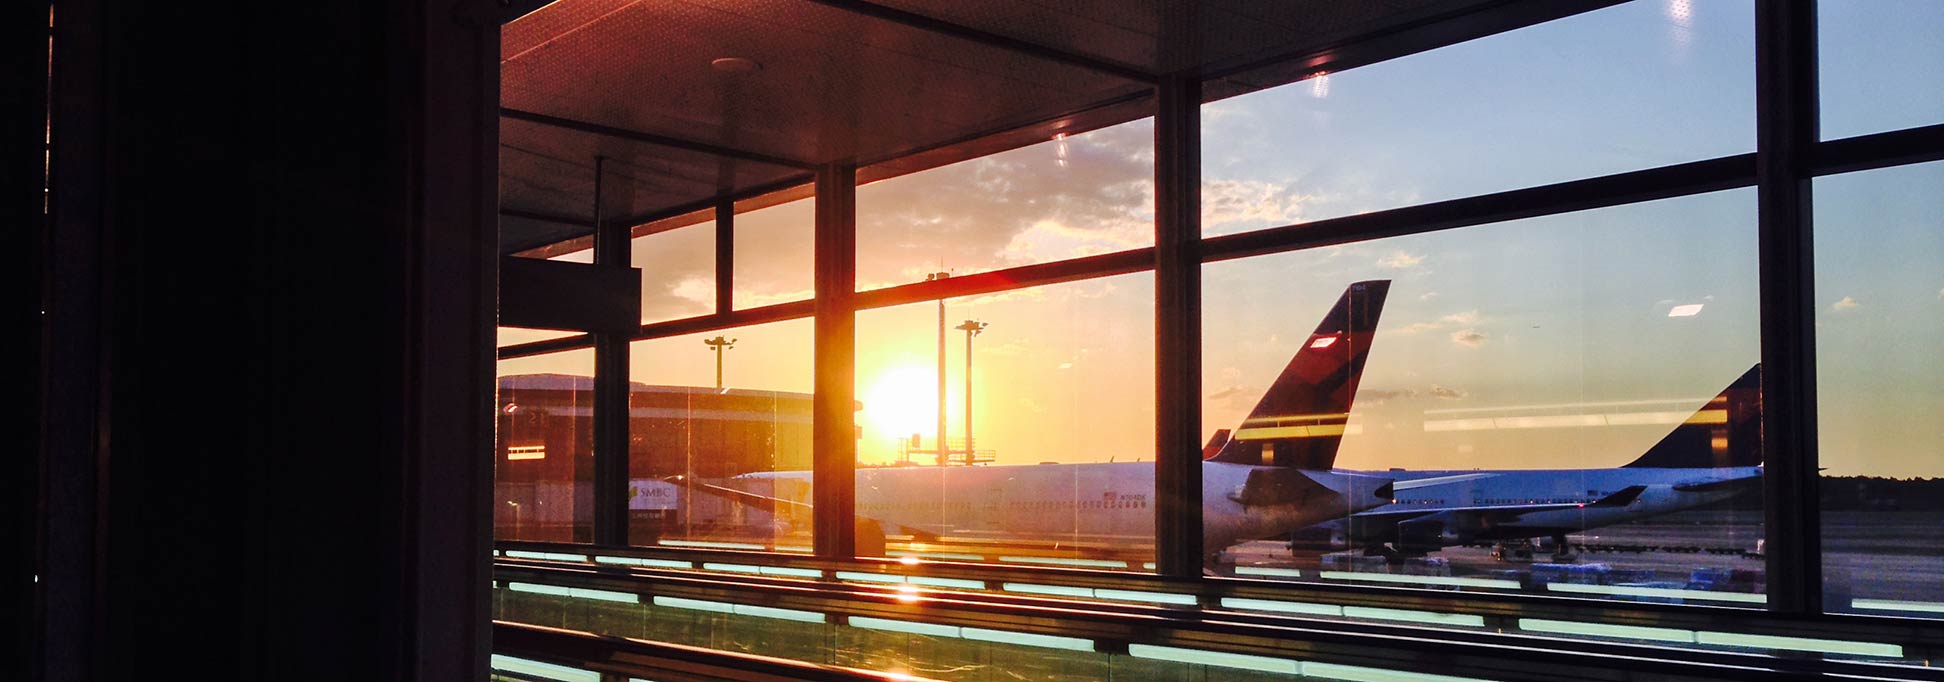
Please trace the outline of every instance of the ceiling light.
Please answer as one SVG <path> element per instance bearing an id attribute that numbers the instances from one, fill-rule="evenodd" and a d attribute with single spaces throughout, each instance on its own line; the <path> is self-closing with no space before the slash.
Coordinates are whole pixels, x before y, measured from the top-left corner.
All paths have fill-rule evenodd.
<path id="1" fill-rule="evenodd" d="M 712 60 L 711 67 L 717 71 L 727 73 L 747 73 L 756 71 L 762 68 L 761 64 L 751 59 L 740 57 L 723 57 Z"/>

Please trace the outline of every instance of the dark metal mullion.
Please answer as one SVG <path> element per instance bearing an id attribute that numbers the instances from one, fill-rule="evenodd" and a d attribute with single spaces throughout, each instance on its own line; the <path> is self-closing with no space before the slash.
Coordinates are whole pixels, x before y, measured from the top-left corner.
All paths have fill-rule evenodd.
<path id="1" fill-rule="evenodd" d="M 712 210 L 715 205 L 723 201 L 737 202 L 787 190 L 814 182 L 814 174 L 791 175 L 780 180 L 716 197 L 691 202 L 664 209 L 620 217 L 615 220 L 633 226 L 646 226 L 659 221 L 675 218 L 705 210 Z M 519 246 L 505 250 L 508 255 L 520 255 L 524 257 L 547 257 L 580 250 L 572 247 L 574 242 L 591 238 L 591 223 L 585 223 L 590 231 L 574 233 L 545 243 L 528 246 Z M 577 224 L 567 221 L 551 221 L 562 224 Z"/>
<path id="2" fill-rule="evenodd" d="M 593 334 L 595 355 L 594 410 L 593 542 L 598 545 L 617 546 L 626 545 L 629 425 L 629 334 L 597 329 Z M 628 223 L 604 219 L 605 159 L 597 156 L 594 201 L 595 224 L 594 265 L 598 267 L 630 268 Z"/>
<path id="3" fill-rule="evenodd" d="M 855 326 L 854 293 L 856 277 L 855 165 L 832 165 L 817 171 L 815 189 L 814 318 L 813 481 L 814 553 L 818 558 L 851 560 L 856 554 L 854 509 L 856 452 L 854 369 L 855 361 Z"/>
<path id="4" fill-rule="evenodd" d="M 715 247 L 715 285 L 716 289 L 715 314 L 726 315 L 733 311 L 734 219 L 735 214 L 733 201 L 724 199 L 715 205 L 714 229 Z"/>
<path id="5" fill-rule="evenodd" d="M 1763 420 L 1765 551 L 1770 610 L 1794 614 L 1821 614 L 1823 605 L 1817 439 L 1814 271 L 1809 161 L 1818 137 L 1818 120 L 1815 6 L 1811 0 L 1774 0 L 1756 4 L 1757 151 Z"/>
<path id="6" fill-rule="evenodd" d="M 1204 263 L 1550 215 L 1754 186 L 1755 154 L 1732 156 L 1561 183 L 1202 239 L 1199 255 Z M 856 294 L 854 308 L 864 309 L 1138 272 L 1153 267 L 1152 249 L 1137 249 L 878 289 Z M 715 315 L 646 324 L 632 337 L 638 340 L 810 316 L 810 301 L 797 301 Z M 506 359 L 591 347 L 590 336 L 576 336 L 500 347 L 499 358 Z"/>
<path id="7" fill-rule="evenodd" d="M 1161 576 L 1194 580 L 1202 575 L 1204 556 L 1202 516 L 1202 471 L 1199 453 L 1201 332 L 1200 311 L 1201 256 L 1200 213 L 1200 80 L 1176 74 L 1159 82 L 1155 128 L 1155 199 L 1156 243 L 1154 251 L 1156 302 L 1155 312 L 1156 396 L 1156 569 Z"/>
<path id="8" fill-rule="evenodd" d="M 1814 175 L 1818 176 L 1869 170 L 1893 166 L 1944 160 L 1944 123 L 1914 128 L 1859 136 L 1823 142 L 1815 146 L 1812 154 L 1811 165 Z"/>
<path id="9" fill-rule="evenodd" d="M 1751 186 L 1755 183 L 1755 154 L 1743 154 L 1701 161 L 1391 209 L 1209 238 L 1203 244 L 1204 263 L 1437 231 L 1630 204 Z"/>

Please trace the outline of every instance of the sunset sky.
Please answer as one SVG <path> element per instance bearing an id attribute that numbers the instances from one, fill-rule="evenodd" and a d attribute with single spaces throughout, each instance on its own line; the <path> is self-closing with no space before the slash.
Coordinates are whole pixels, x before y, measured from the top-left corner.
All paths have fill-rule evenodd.
<path id="1" fill-rule="evenodd" d="M 1425 422 L 1481 415 L 1691 411 L 1759 359 L 1755 190 L 1747 189 L 1209 265 L 1204 268 L 1203 433 L 1235 425 L 1350 281 L 1394 281 L 1338 464 L 1348 468 L 1551 468 L 1620 466 L 1657 440 L 1669 426 L 1428 431 Z M 1754 147 L 1752 3 L 1655 0 L 1614 7 L 1498 36 L 1209 104 L 1203 108 L 1204 232 L 1223 234 L 1752 151 Z M 1944 285 L 1944 162 L 1817 180 L 1818 294 L 1824 461 L 1831 475 L 1944 476 Z M 940 267 L 961 274 L 1146 246 L 1153 242 L 1151 122 L 1142 120 L 858 188 L 860 289 L 917 281 Z M 1153 276 L 1144 273 L 947 301 L 947 325 L 974 318 L 991 325 L 974 343 L 973 405 L 979 444 L 1009 463 L 1153 459 Z M 1875 21 L 1854 17 L 1852 3 L 1825 2 L 1824 89 L 1827 133 L 1846 135 L 1944 121 L 1944 88 L 1908 82 L 1944 70 L 1944 50 L 1935 39 L 1871 37 L 1941 20 L 1894 21 L 1898 13 L 1944 14 L 1944 2 L 1872 3 Z M 934 435 L 936 306 L 930 302 L 858 313 L 857 389 L 865 461 L 893 459 L 899 437 Z M 804 298 L 811 292 L 810 200 L 737 215 L 736 277 L 739 308 Z M 707 314 L 714 303 L 712 227 L 704 224 L 637 239 L 634 260 L 644 271 L 644 320 Z M 726 358 L 731 387 L 810 391 L 811 321 L 801 320 L 722 332 L 740 340 Z M 700 340 L 715 333 L 636 343 L 633 380 L 653 384 L 712 385 L 714 360 Z M 950 437 L 963 436 L 964 334 L 948 336 Z M 501 373 L 592 371 L 590 353 L 502 362 Z"/>

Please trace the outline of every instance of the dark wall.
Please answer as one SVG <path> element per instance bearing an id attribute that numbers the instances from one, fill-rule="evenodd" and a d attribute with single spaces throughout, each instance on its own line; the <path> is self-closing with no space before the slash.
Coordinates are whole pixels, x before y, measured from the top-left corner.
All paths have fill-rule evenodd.
<path id="1" fill-rule="evenodd" d="M 6 648 L 0 650 L 0 679 L 31 679 L 34 632 L 34 561 L 37 551 L 40 391 L 44 241 L 42 218 L 43 154 L 47 45 L 47 6 L 31 2 L 12 2 L 0 11 L 0 193 L 0 229 L 5 229 L 8 259 L 0 269 L 0 296 L 6 303 L 3 328 L 8 330 L 16 349 L 0 382 L 6 389 L 7 418 L 0 430 L 7 437 L 0 445 L 8 454 L 0 478 L 0 545 L 0 623 L 4 623 Z"/>
<path id="2" fill-rule="evenodd" d="M 497 24 L 453 15 L 467 4 L 365 1 L 322 3 L 200 3 L 94 0 L 59 3 L 60 38 L 74 35 L 57 60 L 57 195 L 53 343 L 63 349 L 50 367 L 47 593 L 47 679 L 460 679 L 478 674 L 484 661 L 485 471 L 490 444 L 491 134 Z"/>

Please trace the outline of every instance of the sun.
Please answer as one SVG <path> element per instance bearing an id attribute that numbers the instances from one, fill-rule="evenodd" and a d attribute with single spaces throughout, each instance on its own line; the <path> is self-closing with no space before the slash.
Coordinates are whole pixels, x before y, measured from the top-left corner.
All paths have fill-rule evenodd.
<path id="1" fill-rule="evenodd" d="M 909 439 L 912 434 L 921 434 L 928 440 L 935 436 L 937 402 L 935 369 L 912 365 L 901 365 L 886 369 L 878 375 L 862 398 L 866 433 L 863 440 L 876 447 L 866 448 L 872 450 L 883 447 L 895 452 L 895 440 Z"/>

